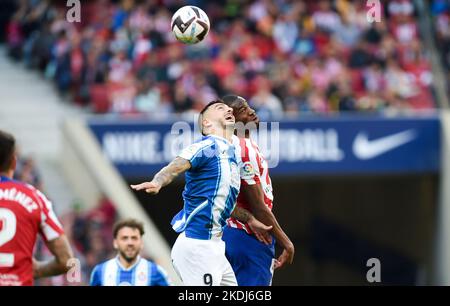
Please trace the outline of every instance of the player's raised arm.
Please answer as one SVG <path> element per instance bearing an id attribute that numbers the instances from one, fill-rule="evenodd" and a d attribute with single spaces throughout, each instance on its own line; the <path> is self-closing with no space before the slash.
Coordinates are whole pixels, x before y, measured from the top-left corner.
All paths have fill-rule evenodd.
<path id="1" fill-rule="evenodd" d="M 171 183 L 177 176 L 191 168 L 191 164 L 189 160 L 178 156 L 171 162 L 165 167 L 160 170 L 154 177 L 151 182 L 146 182 L 136 185 L 131 185 L 131 188 L 138 191 L 143 190 L 150 194 L 157 194 L 161 188 Z"/>
<path id="2" fill-rule="evenodd" d="M 35 279 L 39 278 L 53 276 L 65 273 L 71 268 L 66 264 L 73 256 L 72 250 L 67 238 L 64 234 L 50 241 L 46 242 L 46 244 L 49 249 L 54 256 L 54 258 L 49 261 L 45 262 L 40 262 L 34 259 L 33 260 L 33 275 Z"/>

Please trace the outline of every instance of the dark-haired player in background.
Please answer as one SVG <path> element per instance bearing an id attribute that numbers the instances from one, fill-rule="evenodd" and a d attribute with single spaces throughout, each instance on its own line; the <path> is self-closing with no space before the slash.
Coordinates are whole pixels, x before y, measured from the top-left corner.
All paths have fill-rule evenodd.
<path id="1" fill-rule="evenodd" d="M 275 260 L 275 240 L 269 246 L 257 240 L 248 225 L 232 217 L 228 220 L 224 232 L 223 239 L 226 244 L 226 255 L 235 273 L 239 286 L 267 286 L 271 285 L 274 269 L 281 267 L 286 263 L 292 263 L 294 255 L 294 245 L 282 229 L 272 211 L 273 202 L 272 185 L 268 169 L 268 165 L 255 142 L 250 139 L 250 131 L 246 129 L 237 135 L 245 134 L 245 138 L 233 137 L 233 143 L 236 148 L 236 156 L 239 162 L 241 181 L 241 185 L 236 206 L 244 208 L 252 213 L 255 217 L 266 225 L 273 226 L 272 233 L 277 242 L 283 249 L 282 254 Z M 254 110 L 250 108 L 246 100 L 240 96 L 228 95 L 221 99 L 233 109 L 233 114 L 236 120 L 244 125 L 253 124 L 256 129 L 259 125 L 259 120 Z M 239 125 L 236 130 L 239 132 Z"/>
<path id="2" fill-rule="evenodd" d="M 142 223 L 133 219 L 126 219 L 115 224 L 113 231 L 114 241 L 114 247 L 118 253 L 116 257 L 97 265 L 94 269 L 91 275 L 90 286 L 169 286 L 170 284 L 166 273 L 161 267 L 149 260 L 143 258 L 139 255 L 143 248 L 142 236 L 144 235 L 144 228 Z"/>
<path id="3" fill-rule="evenodd" d="M 33 285 L 33 278 L 47 277 L 62 274 L 68 271 L 69 267 L 67 263 L 72 256 L 72 251 L 61 225 L 53 211 L 51 202 L 38 190 L 32 186 L 12 179 L 14 174 L 17 161 L 15 140 L 13 136 L 0 130 L 0 286 L 12 286 Z M 40 233 L 54 258 L 47 262 L 39 262 L 34 260 L 32 254 L 38 233 Z"/>

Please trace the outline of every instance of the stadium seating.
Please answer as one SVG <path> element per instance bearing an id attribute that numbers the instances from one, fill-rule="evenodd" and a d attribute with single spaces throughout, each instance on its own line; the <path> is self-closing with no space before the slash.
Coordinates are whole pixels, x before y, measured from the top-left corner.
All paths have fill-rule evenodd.
<path id="1" fill-rule="evenodd" d="M 269 2 L 261 0 L 247 1 L 237 10 L 233 1 L 221 1 L 217 4 L 207 1 L 196 1 L 205 9 L 213 23 L 213 27 L 205 42 L 195 46 L 188 46 L 175 42 L 170 30 L 171 13 L 177 8 L 179 1 L 137 1 L 91 1 L 82 4 L 82 23 L 70 23 L 65 20 L 65 7 L 39 2 L 24 2 L 10 21 L 7 36 L 11 55 L 24 60 L 29 66 L 45 70 L 48 76 L 54 79 L 60 91 L 71 94 L 77 103 L 90 105 L 94 113 L 144 113 L 158 111 L 177 113 L 186 112 L 220 95 L 231 92 L 245 96 L 254 107 L 269 115 L 278 115 L 280 108 L 292 117 L 307 113 L 322 113 L 342 111 L 374 111 L 434 108 L 430 67 L 420 35 L 418 19 L 413 2 L 409 0 L 382 1 L 381 23 L 368 23 L 365 1 L 330 0 L 281 1 Z M 448 26 L 448 11 L 439 7 L 441 1 L 434 1 L 432 5 L 438 31 Z M 127 87 L 119 96 L 106 89 L 111 85 Z M 257 94 L 261 85 L 270 92 L 270 99 Z M 181 95 L 188 103 L 182 108 L 177 101 Z M 379 87 L 374 89 L 373 77 L 375 72 Z M 366 107 L 369 100 L 378 101 L 370 107 Z M 287 90 L 292 82 L 297 90 Z M 269 80 L 262 85 L 258 82 L 261 78 Z M 160 88 L 168 88 L 162 95 Z M 224 4 L 225 10 L 217 9 Z"/>

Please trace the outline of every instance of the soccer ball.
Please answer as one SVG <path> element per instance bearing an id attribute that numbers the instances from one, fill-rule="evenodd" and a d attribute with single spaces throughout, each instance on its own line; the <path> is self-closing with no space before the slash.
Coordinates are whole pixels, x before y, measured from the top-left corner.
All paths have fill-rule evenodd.
<path id="1" fill-rule="evenodd" d="M 209 19 L 205 12 L 201 9 L 195 6 L 183 6 L 175 12 L 172 18 L 171 23 L 171 28 L 177 40 L 184 43 L 189 44 L 195 44 L 203 40 L 207 35 L 209 31 L 210 25 Z"/>

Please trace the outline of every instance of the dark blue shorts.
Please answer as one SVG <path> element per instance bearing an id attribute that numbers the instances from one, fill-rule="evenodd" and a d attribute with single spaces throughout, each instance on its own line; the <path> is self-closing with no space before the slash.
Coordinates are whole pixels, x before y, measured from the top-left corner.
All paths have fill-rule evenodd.
<path id="1" fill-rule="evenodd" d="M 273 274 L 272 263 L 275 256 L 275 239 L 273 239 L 272 245 L 266 245 L 258 241 L 255 236 L 247 234 L 244 230 L 233 228 L 226 226 L 222 238 L 225 242 L 226 248 L 226 256 L 232 267 L 236 277 L 239 286 L 270 286 L 271 284 Z"/>

